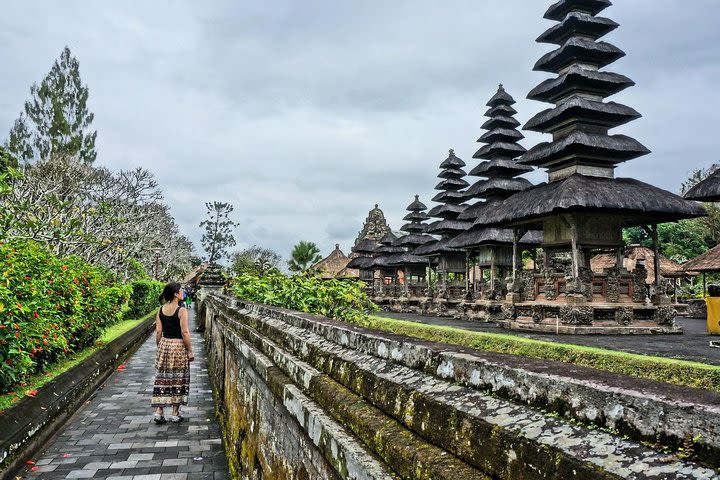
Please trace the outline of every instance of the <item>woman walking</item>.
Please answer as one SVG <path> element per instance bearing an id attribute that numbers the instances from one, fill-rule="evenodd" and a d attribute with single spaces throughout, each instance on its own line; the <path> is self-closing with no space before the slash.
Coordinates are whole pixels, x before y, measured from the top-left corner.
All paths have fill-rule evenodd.
<path id="1" fill-rule="evenodd" d="M 180 410 L 180 405 L 187 405 L 189 390 L 189 362 L 194 360 L 188 324 L 188 311 L 179 304 L 183 301 L 184 291 L 179 283 L 171 282 L 166 285 L 160 297 L 160 302 L 164 303 L 156 316 L 156 338 L 157 350 L 155 364 L 156 371 L 151 403 L 155 408 L 154 421 L 159 424 L 167 422 L 164 416 L 164 408 L 169 405 L 173 406 L 170 421 L 176 423 L 183 420 Z"/>

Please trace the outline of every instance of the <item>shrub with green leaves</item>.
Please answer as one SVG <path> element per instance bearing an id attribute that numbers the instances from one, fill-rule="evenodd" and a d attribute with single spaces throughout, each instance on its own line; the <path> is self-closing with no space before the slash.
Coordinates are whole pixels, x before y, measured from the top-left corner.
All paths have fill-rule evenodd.
<path id="1" fill-rule="evenodd" d="M 46 247 L 31 241 L 15 239 L 0 243 L 0 393 L 5 392 L 14 384 L 22 380 L 28 374 L 42 372 L 47 365 L 65 354 L 80 350 L 94 343 L 106 327 L 116 322 L 122 318 L 131 291 L 129 286 L 119 284 L 114 276 L 105 270 L 88 264 L 76 257 L 61 259 L 53 255 Z"/>
<path id="2" fill-rule="evenodd" d="M 125 318 L 130 319 L 137 318 L 148 313 L 154 308 L 159 306 L 159 297 L 164 287 L 163 282 L 148 280 L 135 280 L 130 283 L 131 292 L 128 304 L 128 309 L 125 313 Z"/>
<path id="3" fill-rule="evenodd" d="M 323 280 L 317 275 L 305 273 L 288 277 L 275 270 L 259 277 L 246 272 L 236 276 L 233 280 L 231 289 L 236 296 L 247 301 L 282 307 L 325 316 L 341 320 L 352 321 L 365 318 L 369 312 L 378 311 L 377 307 L 362 290 L 363 283 L 344 280 Z"/>

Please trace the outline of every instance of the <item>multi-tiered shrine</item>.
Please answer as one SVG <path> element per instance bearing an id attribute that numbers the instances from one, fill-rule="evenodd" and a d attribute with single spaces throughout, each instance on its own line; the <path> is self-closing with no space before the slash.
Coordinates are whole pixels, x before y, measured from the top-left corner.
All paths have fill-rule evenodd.
<path id="1" fill-rule="evenodd" d="M 407 233 L 393 241 L 392 246 L 402 248 L 401 252 L 377 256 L 373 266 L 382 272 L 391 269 L 395 269 L 394 284 L 383 282 L 376 291 L 376 301 L 383 305 L 392 304 L 394 310 L 401 310 L 405 308 L 397 303 L 406 304 L 411 301 L 417 303 L 419 298 L 426 298 L 428 291 L 426 273 L 428 265 L 428 258 L 412 254 L 420 246 L 436 240 L 432 237 L 423 234 L 427 225 L 426 221 L 429 217 L 426 212 L 427 208 L 419 199 L 419 195 L 415 195 L 415 199 L 407 208 L 408 214 L 403 218 L 408 222 L 401 227 L 401 231 Z"/>
<path id="2" fill-rule="evenodd" d="M 614 21 L 596 15 L 612 4 L 606 0 L 560 0 L 547 10 L 545 18 L 559 22 L 540 36 L 537 41 L 558 46 L 535 64 L 535 70 L 557 74 L 531 91 L 528 98 L 555 105 L 529 119 L 524 129 L 553 135 L 552 141 L 538 144 L 520 157 L 520 164 L 545 168 L 549 183 L 527 189 L 482 212 L 475 224 L 511 227 L 517 240 L 527 229 L 538 228 L 544 232 L 542 271 L 533 275 L 532 281 L 520 282 L 501 321 L 513 328 L 581 333 L 608 332 L 675 332 L 673 308 L 669 304 L 664 284 L 657 278 L 651 294 L 653 302 L 646 301 L 645 273 L 642 267 L 629 274 L 622 266 L 622 227 L 643 226 L 657 243 L 657 224 L 706 214 L 700 206 L 653 186 L 628 178 L 614 178 L 615 165 L 650 153 L 638 140 L 619 134 L 610 134 L 609 130 L 641 117 L 633 108 L 604 99 L 633 85 L 628 77 L 601 70 L 625 55 L 620 49 L 599 39 L 617 27 Z M 616 251 L 618 263 L 601 274 L 593 274 L 589 262 L 593 252 Z"/>
<path id="3" fill-rule="evenodd" d="M 441 236 L 439 240 L 422 245 L 415 250 L 415 255 L 429 256 L 431 264 L 435 265 L 437 276 L 434 292 L 434 296 L 437 302 L 442 303 L 450 302 L 456 304 L 464 297 L 466 284 L 467 263 L 466 252 L 460 249 L 449 247 L 447 243 L 470 226 L 469 222 L 459 221 L 458 217 L 468 206 L 464 204 L 465 194 L 461 191 L 470 185 L 464 179 L 466 173 L 463 169 L 465 162 L 456 156 L 451 148 L 448 158 L 440 164 L 440 172 L 438 176 L 441 180 L 435 187 L 439 192 L 432 200 L 439 203 L 428 212 L 429 216 L 440 219 L 427 225 L 424 233 Z M 443 305 L 439 311 L 447 310 L 449 306 Z"/>
<path id="4" fill-rule="evenodd" d="M 518 142 L 525 137 L 516 129 L 520 124 L 513 116 L 518 112 L 512 107 L 515 101 L 501 85 L 487 104 L 489 108 L 485 114 L 489 119 L 480 127 L 485 131 L 477 141 L 483 145 L 472 157 L 481 161 L 469 174 L 481 178 L 464 192 L 467 200 L 480 200 L 460 214 L 459 219 L 472 222 L 486 209 L 491 209 L 507 198 L 532 186 L 528 180 L 518 176 L 533 171 L 532 167 L 518 164 L 515 159 L 527 151 Z M 539 245 L 542 237 L 540 232 L 533 230 L 527 231 L 517 243 L 519 249 L 513 250 L 513 230 L 486 226 L 480 223 L 476 223 L 447 243 L 451 247 L 465 249 L 472 262 L 469 301 L 466 310 L 467 315 L 485 317 L 489 310 L 498 311 L 497 302 L 504 300 L 508 292 L 508 281 L 517 267 L 521 267 L 521 249 L 533 249 Z"/>

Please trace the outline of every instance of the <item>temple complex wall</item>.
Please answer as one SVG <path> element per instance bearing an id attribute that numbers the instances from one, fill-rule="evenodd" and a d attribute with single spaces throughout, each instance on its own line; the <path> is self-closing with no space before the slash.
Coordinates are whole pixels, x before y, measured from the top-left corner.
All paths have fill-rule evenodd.
<path id="1" fill-rule="evenodd" d="M 636 478 L 636 472 L 643 472 L 643 478 L 711 478 L 716 472 L 693 462 L 673 460 L 634 441 L 596 429 L 601 426 L 638 439 L 662 437 L 681 442 L 688 435 L 701 436 L 698 449 L 717 459 L 718 399 L 696 394 L 692 405 L 679 404 L 657 390 L 666 386 L 610 374 L 606 376 L 579 368 L 505 355 L 484 353 L 368 330 L 321 317 L 247 303 L 228 297 L 210 294 L 201 307 L 211 362 L 211 378 L 218 391 L 219 408 L 231 465 L 247 479 L 409 478 L 466 479 L 507 478 L 566 478 L 599 479 Z M 541 408 L 555 413 L 543 414 Z"/>

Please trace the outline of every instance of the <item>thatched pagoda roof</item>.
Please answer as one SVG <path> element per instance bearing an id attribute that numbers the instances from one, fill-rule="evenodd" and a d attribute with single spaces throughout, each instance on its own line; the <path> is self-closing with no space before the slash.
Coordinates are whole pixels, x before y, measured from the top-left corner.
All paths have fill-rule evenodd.
<path id="1" fill-rule="evenodd" d="M 541 57 L 536 63 L 533 70 L 553 73 L 557 73 L 574 62 L 579 61 L 602 68 L 625 56 L 625 53 L 617 47 L 607 42 L 597 42 L 590 39 L 579 37 L 573 37 L 568 39 L 564 44 L 557 49 L 550 52 Z"/>
<path id="2" fill-rule="evenodd" d="M 348 262 L 346 266 L 347 268 L 356 269 L 366 269 L 370 268 L 373 262 L 374 258 L 366 256 L 361 256 L 353 259 Z"/>
<path id="3" fill-rule="evenodd" d="M 641 117 L 640 113 L 630 107 L 614 102 L 606 103 L 590 100 L 577 96 L 568 100 L 557 107 L 545 110 L 535 115 L 525 125 L 523 129 L 541 132 L 550 132 L 560 129 L 573 119 L 582 118 L 586 123 L 608 128 L 616 127 Z"/>
<path id="4" fill-rule="evenodd" d="M 616 135 L 609 135 L 575 130 L 563 138 L 550 142 L 541 142 L 532 148 L 519 159 L 519 163 L 527 165 L 534 165 L 547 167 L 552 164 L 566 163 L 575 156 L 584 155 L 592 158 L 597 162 L 603 162 L 607 164 L 619 163 L 645 155 L 651 152 L 638 141 L 628 136 L 620 134 Z"/>
<path id="5" fill-rule="evenodd" d="M 465 249 L 473 247 L 488 246 L 505 246 L 513 244 L 513 234 L 512 229 L 505 229 L 488 227 L 486 228 L 479 228 L 475 227 L 459 235 L 448 241 L 447 246 L 454 248 L 458 248 Z M 519 245 L 525 248 L 541 246 L 543 239 L 542 231 L 530 230 L 520 238 Z"/>
<path id="6" fill-rule="evenodd" d="M 417 265 L 428 265 L 428 260 L 426 257 L 418 256 L 408 252 L 394 255 L 387 257 L 382 257 L 386 259 L 387 266 L 394 266 Z"/>
<path id="7" fill-rule="evenodd" d="M 475 225 L 492 226 L 531 224 L 539 225 L 544 217 L 573 212 L 599 212 L 622 214 L 624 226 L 631 226 L 652 223 L 660 223 L 695 217 L 705 216 L 706 212 L 700 205 L 654 186 L 629 178 L 615 178 L 593 177 L 578 174 L 574 174 L 562 180 L 535 186 L 516 194 L 501 202 L 497 202 L 492 209 L 486 207 L 475 220 Z"/>
<path id="8" fill-rule="evenodd" d="M 369 238 L 364 238 L 366 239 L 361 240 L 358 244 L 351 248 L 352 252 L 360 254 L 372 254 L 377 247 L 377 241 Z"/>
<path id="9" fill-rule="evenodd" d="M 654 283 L 655 279 L 654 262 L 654 251 L 649 248 L 637 245 L 631 245 L 626 248 L 622 266 L 629 271 L 634 271 L 638 259 L 644 259 L 647 271 L 646 284 Z M 661 255 L 659 256 L 660 266 L 660 275 L 665 278 L 685 277 L 689 274 L 684 270 L 682 265 Z M 590 263 L 592 271 L 596 273 L 601 273 L 606 269 L 615 267 L 617 260 L 616 253 L 607 253 L 593 256 Z"/>
<path id="10" fill-rule="evenodd" d="M 536 41 L 540 43 L 549 43 L 561 45 L 574 34 L 581 33 L 582 35 L 596 39 L 604 36 L 618 27 L 617 23 L 607 18 L 601 17 L 595 17 L 583 12 L 573 11 L 563 18 L 561 23 L 552 27 L 539 36 Z"/>
<path id="11" fill-rule="evenodd" d="M 424 232 L 428 234 L 441 234 L 444 232 L 457 232 L 466 230 L 472 226 L 471 222 L 455 220 L 451 219 L 442 219 L 428 224 Z"/>
<path id="12" fill-rule="evenodd" d="M 583 92 L 597 95 L 610 96 L 636 84 L 631 79 L 623 75 L 615 73 L 590 70 L 575 65 L 558 77 L 547 79 L 531 90 L 528 95 L 528 99 L 545 102 L 554 103 L 569 93 Z"/>
<path id="13" fill-rule="evenodd" d="M 720 169 L 710 175 L 705 179 L 694 186 L 684 195 L 684 198 L 691 200 L 695 200 L 707 202 L 716 202 L 720 201 Z"/>
<path id="14" fill-rule="evenodd" d="M 612 5 L 611 0 L 559 0 L 548 8 L 543 18 L 550 20 L 561 21 L 565 18 L 568 13 L 575 10 L 581 10 L 591 15 L 595 15 Z"/>
<path id="15" fill-rule="evenodd" d="M 337 243 L 334 250 L 326 257 L 310 267 L 311 270 L 319 272 L 323 279 L 330 279 L 335 278 L 337 274 L 347 266 L 350 260 L 340 249 Z"/>
<path id="16" fill-rule="evenodd" d="M 682 269 L 686 272 L 720 272 L 720 245 L 717 245 L 699 256 L 683 264 Z"/>
<path id="17" fill-rule="evenodd" d="M 464 253 L 462 249 L 454 248 L 448 246 L 449 239 L 443 239 L 445 240 L 440 240 L 423 245 L 415 249 L 412 253 L 419 256 L 437 255 L 457 253 Z"/>

